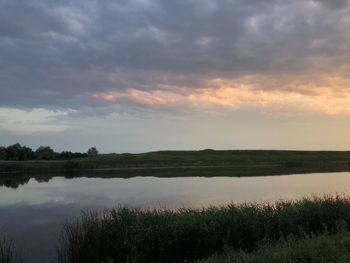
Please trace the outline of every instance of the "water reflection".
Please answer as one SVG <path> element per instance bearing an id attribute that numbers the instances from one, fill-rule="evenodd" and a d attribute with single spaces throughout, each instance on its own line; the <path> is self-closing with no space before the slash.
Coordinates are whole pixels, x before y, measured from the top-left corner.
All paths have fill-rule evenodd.
<path id="1" fill-rule="evenodd" d="M 16 189 L 21 185 L 27 184 L 30 179 L 31 178 L 25 177 L 21 178 L 21 177 L 17 178 L 0 178 L 0 186 L 4 186 L 8 188 L 12 188 Z M 50 180 L 49 178 L 48 180 Z"/>
<path id="2" fill-rule="evenodd" d="M 350 184 L 350 173 L 344 173 L 308 174 L 300 175 L 253 177 L 243 177 L 239 178 L 233 177 L 186 177 L 168 178 L 146 177 L 136 177 L 127 179 L 121 178 L 90 178 L 82 177 L 69 179 L 62 177 L 54 177 L 49 180 L 44 178 L 19 179 L 15 188 L 12 184 L 0 187 L 0 206 L 15 204 L 23 204 L 38 205 L 53 202 L 58 202 L 62 204 L 71 204 L 105 206 L 111 206 L 118 204 L 133 206 L 152 206 L 161 204 L 172 207 L 184 205 L 197 206 L 211 204 L 220 204 L 230 201 L 240 202 L 245 201 L 273 201 L 277 199 L 295 197 L 328 192 L 347 192 Z"/>
<path id="3" fill-rule="evenodd" d="M 201 177 L 188 177 L 166 178 L 149 177 L 119 178 L 90 178 L 82 177 L 69 179 L 62 177 L 40 177 L 35 179 L 20 178 L 14 183 L 5 180 L 1 181 L 0 194 L 0 233 L 5 232 L 16 244 L 24 262 L 54 262 L 55 251 L 54 246 L 63 222 L 69 218 L 79 214 L 82 209 L 101 208 L 111 207 L 119 204 L 137 207 L 153 207 L 166 206 L 172 208 L 182 206 L 199 206 L 224 204 L 228 202 L 261 201 L 272 201 L 282 198 L 295 198 L 314 194 L 319 195 L 325 193 L 348 193 L 350 186 L 350 173 L 341 173 L 313 174 L 281 176 L 249 177 L 213 177 L 209 178 Z"/>
<path id="4" fill-rule="evenodd" d="M 88 209 L 88 207 L 83 207 L 76 204 L 68 204 L 64 205 L 53 202 L 39 205 L 20 204 L 4 206 L 0 206 L 0 233 L 5 235 L 15 244 L 16 252 L 16 262 L 30 263 L 47 262 L 56 262 L 56 253 L 55 246 L 62 230 L 62 226 L 67 219 L 77 215 L 81 209 Z M 95 209 L 92 205 L 90 208 Z"/>

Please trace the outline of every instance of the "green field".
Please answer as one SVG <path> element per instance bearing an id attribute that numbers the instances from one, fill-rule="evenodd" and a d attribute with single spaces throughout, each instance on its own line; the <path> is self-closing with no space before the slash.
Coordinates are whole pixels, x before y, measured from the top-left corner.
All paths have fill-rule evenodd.
<path id="1" fill-rule="evenodd" d="M 33 178 L 39 181 L 47 181 L 54 176 L 64 176 L 68 178 L 83 176 L 88 177 L 94 177 L 111 178 L 115 177 L 126 178 L 138 176 L 175 177 L 198 176 L 210 177 L 219 176 L 232 176 L 236 177 L 274 175 L 280 175 L 325 172 L 339 172 L 350 171 L 350 151 L 288 151 L 266 150 L 229 150 L 225 151 L 203 150 L 201 151 L 163 151 L 135 154 L 102 154 L 94 157 L 66 160 L 43 160 L 21 161 L 8 161 L 0 160 L 0 186 L 3 185 L 15 188 Z"/>
<path id="2" fill-rule="evenodd" d="M 275 262 L 342 262 L 340 261 L 326 261 L 332 256 L 321 254 L 315 258 L 316 249 L 332 252 L 337 258 L 349 257 L 350 243 L 348 233 L 350 223 L 350 198 L 343 196 L 326 196 L 322 198 L 306 198 L 295 201 L 281 201 L 273 204 L 265 203 L 230 204 L 226 206 L 197 209 L 161 210 L 146 210 L 123 208 L 118 208 L 102 213 L 86 213 L 76 220 L 67 224 L 65 228 L 61 239 L 59 253 L 60 262 L 177 262 L 188 262 L 207 259 L 211 262 L 222 262 L 220 258 L 230 262 L 230 257 L 245 258 L 250 261 L 241 262 L 265 262 L 255 260 L 262 254 L 275 253 L 267 256 L 283 259 L 293 254 L 294 261 L 271 261 Z M 330 236 L 341 231 L 341 239 Z M 309 239 L 314 240 L 307 246 L 303 246 Z M 322 234 L 329 234 L 319 237 L 315 237 Z M 316 261 L 324 257 L 324 261 Z"/>
<path id="3" fill-rule="evenodd" d="M 331 172 L 350 171 L 350 152 L 320 151 L 303 151 L 235 150 L 220 151 L 208 150 L 200 151 L 164 151 L 135 154 L 103 154 L 96 157 L 91 157 L 68 160 L 46 160 L 24 161 L 0 161 L 0 177 L 5 177 L 10 178 L 20 174 L 29 174 L 33 175 L 46 174 L 63 174 L 69 176 L 76 176 L 80 174 L 87 176 L 90 174 L 101 174 L 105 176 L 118 177 L 129 177 L 138 175 L 145 176 L 151 175 L 163 177 L 184 176 L 250 176 L 318 172 Z"/>

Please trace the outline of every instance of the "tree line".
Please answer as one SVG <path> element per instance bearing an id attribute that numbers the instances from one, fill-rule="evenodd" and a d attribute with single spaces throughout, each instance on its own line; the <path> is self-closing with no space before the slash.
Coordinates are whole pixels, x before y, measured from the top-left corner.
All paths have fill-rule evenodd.
<path id="1" fill-rule="evenodd" d="M 17 143 L 6 147 L 0 145 L 0 160 L 24 161 L 27 160 L 55 160 L 66 159 L 83 158 L 97 156 L 98 152 L 96 148 L 92 147 L 85 153 L 67 151 L 63 151 L 59 153 L 54 151 L 51 147 L 47 146 L 41 146 L 34 150 L 29 147 Z"/>

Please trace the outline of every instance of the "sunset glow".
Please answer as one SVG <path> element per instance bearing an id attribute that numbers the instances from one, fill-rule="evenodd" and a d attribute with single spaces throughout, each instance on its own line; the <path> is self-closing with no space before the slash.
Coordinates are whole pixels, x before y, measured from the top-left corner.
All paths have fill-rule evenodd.
<path id="1" fill-rule="evenodd" d="M 304 76 L 292 79 L 290 77 L 280 79 L 276 78 L 272 79 L 265 76 L 248 76 L 236 79 L 227 80 L 223 79 L 213 79 L 206 82 L 203 87 L 190 87 L 185 91 L 182 89 L 165 90 L 158 89 L 147 91 L 135 89 L 128 89 L 122 92 L 116 91 L 112 91 L 96 93 L 92 93 L 91 97 L 110 103 L 116 104 L 127 101 L 144 106 L 173 106 L 180 105 L 189 107 L 204 106 L 214 106 L 236 110 L 247 107 L 262 108 L 272 106 L 278 106 L 281 110 L 294 111 L 306 114 L 310 112 L 316 112 L 333 115 L 344 114 L 350 114 L 350 79 L 344 77 L 339 75 L 329 74 L 317 76 L 315 75 Z"/>

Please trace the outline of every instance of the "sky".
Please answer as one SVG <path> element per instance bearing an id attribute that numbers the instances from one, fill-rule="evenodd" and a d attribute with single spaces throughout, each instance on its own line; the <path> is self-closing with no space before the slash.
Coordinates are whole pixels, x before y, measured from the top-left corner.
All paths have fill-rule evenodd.
<path id="1" fill-rule="evenodd" d="M 9 145 L 17 142 L 35 148 L 41 145 L 50 145 L 56 150 L 85 151 L 93 145 L 101 152 L 141 152 L 158 150 L 237 149 L 343 150 L 350 150 L 350 5 L 348 0 L 91 0 L 0 0 L 0 145 Z"/>

